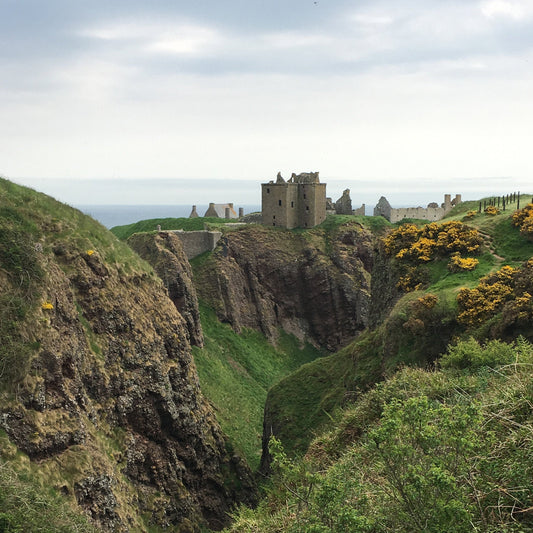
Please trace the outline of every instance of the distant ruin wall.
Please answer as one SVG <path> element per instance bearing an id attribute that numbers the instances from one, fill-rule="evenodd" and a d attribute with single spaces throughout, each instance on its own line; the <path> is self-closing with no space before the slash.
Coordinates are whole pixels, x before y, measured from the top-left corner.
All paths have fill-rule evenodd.
<path id="1" fill-rule="evenodd" d="M 215 249 L 216 245 L 222 236 L 222 233 L 217 231 L 190 231 L 176 230 L 172 232 L 181 240 L 183 247 L 188 259 L 191 259 L 207 251 L 212 251 Z"/>
<path id="2" fill-rule="evenodd" d="M 419 207 L 397 208 L 392 208 L 385 197 L 381 197 L 378 203 L 374 209 L 374 216 L 383 216 L 392 223 L 398 222 L 406 218 L 413 219 L 418 219 L 432 221 L 437 221 L 445 217 L 451 210 L 455 206 L 462 202 L 462 197 L 458 193 L 452 201 L 450 194 L 445 194 L 444 201 L 440 207 L 434 202 L 429 204 L 427 208 Z"/>
<path id="3" fill-rule="evenodd" d="M 361 207 L 357 208 L 358 209 L 353 210 L 353 215 L 360 216 L 365 216 L 366 214 L 366 205 L 362 203 Z"/>
<path id="4" fill-rule="evenodd" d="M 390 215 L 390 222 L 394 223 L 406 218 L 410 218 L 417 219 L 435 221 L 442 219 L 447 213 L 447 209 L 440 207 L 435 208 L 412 207 L 408 208 L 392 208 Z"/>

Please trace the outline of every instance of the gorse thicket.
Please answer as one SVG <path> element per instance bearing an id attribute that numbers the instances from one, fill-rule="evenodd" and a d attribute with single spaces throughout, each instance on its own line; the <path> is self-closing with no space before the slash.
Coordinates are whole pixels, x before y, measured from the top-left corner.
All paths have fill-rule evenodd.
<path id="1" fill-rule="evenodd" d="M 424 274 L 420 267 L 422 265 L 436 259 L 451 258 L 447 268 L 454 272 L 462 270 L 473 270 L 478 264 L 478 260 L 472 257 L 462 257 L 466 254 L 478 254 L 482 241 L 482 237 L 478 230 L 470 227 L 458 221 L 451 221 L 440 224 L 436 223 L 430 223 L 420 228 L 413 224 L 403 224 L 383 239 L 385 252 L 397 260 L 400 274 L 397 286 L 400 290 L 407 292 L 420 289 L 424 281 Z"/>
<path id="2" fill-rule="evenodd" d="M 504 328 L 515 328 L 529 325 L 533 319 L 533 259 L 531 259 L 518 268 L 514 268 L 506 265 L 496 272 L 480 279 L 478 286 L 471 289 L 467 288 L 461 289 L 457 297 L 459 309 L 458 316 L 459 321 L 469 326 L 477 326 L 499 314 L 500 318 L 499 325 L 499 334 L 503 333 Z"/>

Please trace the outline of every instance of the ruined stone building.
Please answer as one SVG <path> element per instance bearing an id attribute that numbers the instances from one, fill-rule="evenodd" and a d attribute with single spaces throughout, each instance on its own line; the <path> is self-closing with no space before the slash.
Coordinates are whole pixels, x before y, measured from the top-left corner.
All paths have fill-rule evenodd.
<path id="1" fill-rule="evenodd" d="M 358 209 L 352 209 L 352 201 L 350 195 L 350 189 L 345 189 L 341 197 L 334 203 L 331 198 L 326 198 L 326 214 L 349 215 L 365 215 L 366 207 L 364 203 Z"/>
<path id="2" fill-rule="evenodd" d="M 206 212 L 205 211 L 204 217 L 210 217 L 230 219 L 236 219 L 243 216 L 243 208 L 239 208 L 239 214 L 238 216 L 234 208 L 234 204 L 232 203 L 223 204 L 209 203 L 209 206 Z M 199 216 L 196 209 L 196 205 L 193 205 L 191 213 L 188 218 L 195 218 Z"/>
<path id="3" fill-rule="evenodd" d="M 451 210 L 455 206 L 462 202 L 461 194 L 457 194 L 452 201 L 450 194 L 446 194 L 443 202 L 440 207 L 434 202 L 429 204 L 426 208 L 420 207 L 392 208 L 386 198 L 382 196 L 374 209 L 374 216 L 382 216 L 392 223 L 400 221 L 407 218 L 437 221 L 445 217 Z"/>
<path id="4" fill-rule="evenodd" d="M 326 219 L 326 183 L 319 183 L 319 172 L 314 172 L 297 174 L 293 173 L 290 179 L 286 180 L 278 173 L 276 182 L 262 183 L 262 220 L 265 225 L 282 227 L 291 229 L 296 227 L 307 228 L 315 227 Z"/>

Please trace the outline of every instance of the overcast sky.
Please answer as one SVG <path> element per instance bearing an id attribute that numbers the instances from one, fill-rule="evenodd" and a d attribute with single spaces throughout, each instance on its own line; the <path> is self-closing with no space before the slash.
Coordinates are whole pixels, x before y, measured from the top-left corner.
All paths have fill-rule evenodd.
<path id="1" fill-rule="evenodd" d="M 72 203 L 172 203 L 176 200 L 159 185 L 161 179 L 194 180 L 207 196 L 199 200 L 197 189 L 184 187 L 180 203 L 227 202 L 241 179 L 250 195 L 235 201 L 259 203 L 259 190 L 251 185 L 274 178 L 277 172 L 320 171 L 322 181 L 340 184 L 327 194 L 339 196 L 345 181 L 356 204 L 359 193 L 379 196 L 389 191 L 426 190 L 430 202 L 435 194 L 463 192 L 473 197 L 520 188 L 526 192 L 533 175 L 533 0 L 150 0 L 0 0 L 0 174 L 20 183 L 30 184 Z M 131 179 L 144 180 L 131 187 Z"/>

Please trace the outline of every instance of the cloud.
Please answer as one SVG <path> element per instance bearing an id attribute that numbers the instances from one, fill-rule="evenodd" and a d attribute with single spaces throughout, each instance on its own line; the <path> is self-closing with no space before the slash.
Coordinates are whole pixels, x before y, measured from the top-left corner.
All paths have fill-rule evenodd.
<path id="1" fill-rule="evenodd" d="M 516 20 L 523 20 L 526 16 L 526 11 L 524 7 L 520 2 L 505 0 L 490 0 L 481 4 L 481 11 L 484 16 L 490 19 L 500 18 L 498 17 L 508 18 Z"/>
<path id="2" fill-rule="evenodd" d="M 135 49 L 157 54 L 188 55 L 200 55 L 213 50 L 221 45 L 223 38 L 219 31 L 212 27 L 191 22 L 179 20 L 160 22 L 149 22 L 131 20 L 113 24 L 105 24 L 81 30 L 79 35 L 99 41 L 109 41 L 113 46 L 121 45 Z"/>

